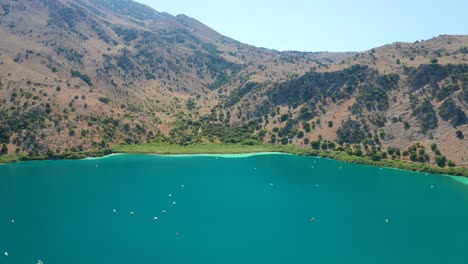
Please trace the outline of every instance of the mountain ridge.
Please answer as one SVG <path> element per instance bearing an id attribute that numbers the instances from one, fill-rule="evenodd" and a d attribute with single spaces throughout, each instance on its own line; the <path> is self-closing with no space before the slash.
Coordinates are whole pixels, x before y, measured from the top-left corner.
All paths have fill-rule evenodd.
<path id="1" fill-rule="evenodd" d="M 350 121 L 358 121 L 367 134 L 360 141 L 369 148 L 369 155 L 393 147 L 403 150 L 417 143 L 427 149 L 420 157 L 434 163 L 438 156 L 428 150 L 432 143 L 437 143 L 441 152 L 461 166 L 467 165 L 467 142 L 455 136 L 456 132 L 467 133 L 466 70 L 467 36 L 443 36 L 422 42 L 396 43 L 357 53 L 275 51 L 244 44 L 222 35 L 186 15 L 173 16 L 132 1 L 64 0 L 0 0 L 0 73 L 2 102 L 0 108 L 1 144 L 6 144 L 9 152 L 40 154 L 52 150 L 57 152 L 97 148 L 120 143 L 135 144 L 148 141 L 166 141 L 182 144 L 207 141 L 237 141 L 229 134 L 237 135 L 241 142 L 268 142 L 309 147 L 311 142 L 328 140 L 341 143 L 344 150 L 349 143 L 339 139 L 345 129 L 359 126 Z M 19 125 L 16 116 L 30 116 L 27 124 Z M 458 113 L 455 118 L 446 113 Z"/>

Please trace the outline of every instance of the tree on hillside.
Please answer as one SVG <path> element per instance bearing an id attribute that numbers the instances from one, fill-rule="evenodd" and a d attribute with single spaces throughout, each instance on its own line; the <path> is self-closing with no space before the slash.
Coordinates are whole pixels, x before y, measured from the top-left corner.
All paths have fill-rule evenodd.
<path id="1" fill-rule="evenodd" d="M 447 162 L 447 160 L 445 156 L 437 156 L 436 159 L 436 164 L 440 167 L 445 167 Z"/>
<path id="2" fill-rule="evenodd" d="M 316 150 L 319 150 L 320 148 L 320 141 L 312 141 L 311 143 L 311 147 Z"/>
<path id="3" fill-rule="evenodd" d="M 8 149 L 6 145 L 7 144 L 3 144 L 0 151 L 0 155 L 7 155 L 8 153 Z"/>

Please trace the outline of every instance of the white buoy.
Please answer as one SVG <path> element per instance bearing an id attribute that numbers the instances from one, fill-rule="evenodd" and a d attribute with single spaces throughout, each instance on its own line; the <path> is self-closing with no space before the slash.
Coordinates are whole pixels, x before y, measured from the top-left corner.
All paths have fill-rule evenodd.
<path id="1" fill-rule="evenodd" d="M 130 212 L 130 215 L 134 215 L 135 214 L 132 210 L 132 212 Z"/>
<path id="2" fill-rule="evenodd" d="M 184 185 L 181 185 L 182 188 L 184 188 Z"/>
<path id="3" fill-rule="evenodd" d="M 153 220 L 156 221 L 158 220 L 158 217 L 154 217 Z"/>
<path id="4" fill-rule="evenodd" d="M 172 194 L 169 194 L 169 197 L 172 197 Z"/>
<path id="5" fill-rule="evenodd" d="M 171 204 L 176 205 L 176 202 L 175 201 Z"/>
<path id="6" fill-rule="evenodd" d="M 166 210 L 162 210 L 162 213 L 166 213 Z"/>
<path id="7" fill-rule="evenodd" d="M 431 185 L 431 189 L 435 188 L 434 187 L 434 185 Z"/>
<path id="8" fill-rule="evenodd" d="M 11 222 L 13 225 L 15 222 L 15 220 L 12 219 Z"/>
<path id="9" fill-rule="evenodd" d="M 115 209 L 113 209 L 114 214 L 117 210 Z"/>
<path id="10" fill-rule="evenodd" d="M 4 254 L 7 258 L 9 256 L 8 252 L 4 252 Z"/>
<path id="11" fill-rule="evenodd" d="M 389 223 L 389 219 L 387 219 L 386 218 L 385 223 Z"/>
<path id="12" fill-rule="evenodd" d="M 317 185 L 316 183 L 316 187 L 319 187 L 318 183 Z"/>

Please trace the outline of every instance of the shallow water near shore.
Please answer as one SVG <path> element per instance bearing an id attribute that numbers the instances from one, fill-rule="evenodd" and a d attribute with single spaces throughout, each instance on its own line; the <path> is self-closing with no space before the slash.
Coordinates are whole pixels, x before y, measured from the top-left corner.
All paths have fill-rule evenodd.
<path id="1" fill-rule="evenodd" d="M 18 264 L 42 261 L 46 264 L 81 263 L 361 263 L 466 263 L 465 245 L 468 234 L 468 186 L 450 177 L 343 163 L 338 161 L 309 157 L 264 153 L 264 155 L 195 155 L 173 156 L 141 155 L 116 155 L 100 159 L 25 162 L 0 166 L 0 263 Z"/>

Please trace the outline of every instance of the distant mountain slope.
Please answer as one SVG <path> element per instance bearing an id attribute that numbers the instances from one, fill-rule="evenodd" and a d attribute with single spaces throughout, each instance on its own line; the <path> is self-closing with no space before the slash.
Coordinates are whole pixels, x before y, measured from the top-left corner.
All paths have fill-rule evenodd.
<path id="1" fill-rule="evenodd" d="M 351 132 L 349 125 L 356 121 L 361 128 L 359 142 L 365 141 L 383 148 L 394 147 L 405 149 L 418 142 L 429 149 L 431 144 L 436 143 L 441 152 L 460 164 L 467 164 L 468 154 L 468 142 L 461 137 L 457 138 L 457 134 L 467 134 L 468 92 L 468 67 L 466 63 L 467 55 L 468 36 L 443 36 L 426 41 L 413 43 L 397 43 L 361 53 L 328 67 L 309 72 L 302 76 L 285 82 L 279 82 L 264 86 L 258 85 L 238 101 L 240 111 L 234 111 L 234 115 L 245 121 L 255 117 L 269 120 L 263 123 L 269 131 L 277 130 L 269 136 L 274 141 L 286 137 L 294 144 L 302 144 L 322 138 L 344 143 L 356 143 L 355 140 L 346 140 Z M 305 128 L 313 127 L 312 131 L 301 135 Z M 433 153 L 429 157 L 434 161 L 437 155 Z M 286 115 L 283 122 L 276 117 Z M 229 105 L 229 98 L 224 105 Z"/>
<path id="2" fill-rule="evenodd" d="M 444 36 L 416 43 L 396 43 L 361 53 L 327 53 L 281 52 L 250 46 L 226 37 L 185 15 L 174 16 L 156 11 L 144 5 L 128 0 L 0 0 L 0 94 L 3 99 L 0 103 L 0 144 L 6 144 L 9 153 L 17 152 L 32 155 L 97 148 L 120 143 L 134 144 L 149 141 L 167 141 L 185 144 L 202 141 L 257 142 L 261 141 L 310 147 L 310 142 L 330 140 L 344 145 L 365 142 L 379 151 L 391 147 L 406 148 L 417 142 L 427 147 L 436 141 L 441 152 L 458 164 L 467 165 L 467 141 L 456 137 L 456 132 L 467 135 L 467 82 L 466 59 L 468 36 Z M 431 153 L 431 163 L 437 158 Z"/>

